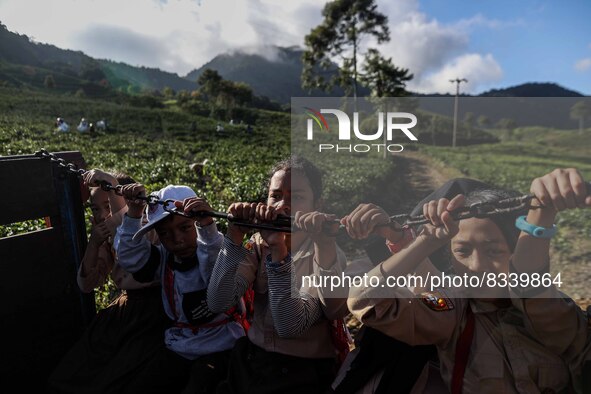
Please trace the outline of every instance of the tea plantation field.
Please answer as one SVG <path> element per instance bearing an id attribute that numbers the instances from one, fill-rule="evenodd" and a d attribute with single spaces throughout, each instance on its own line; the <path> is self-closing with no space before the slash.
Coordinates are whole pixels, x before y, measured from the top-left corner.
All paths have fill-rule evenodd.
<path id="1" fill-rule="evenodd" d="M 246 134 L 244 125 L 233 126 L 224 121 L 224 133 L 215 132 L 217 120 L 184 112 L 174 106 L 156 108 L 135 103 L 120 103 L 4 88 L 0 88 L 0 156 L 31 154 L 43 147 L 51 152 L 76 150 L 81 152 L 89 168 L 98 168 L 108 171 L 124 171 L 146 186 L 150 192 L 169 184 L 183 184 L 196 188 L 196 176 L 189 167 L 191 163 L 209 159 L 204 173 L 211 179 L 203 190 L 197 190 L 198 195 L 205 196 L 216 210 L 225 211 L 229 204 L 236 201 L 255 201 L 264 196 L 263 190 L 271 164 L 290 154 L 290 113 L 257 110 L 252 134 Z M 353 157 L 346 155 L 322 165 L 325 177 L 325 211 L 343 214 L 355 207 L 358 202 L 366 200 L 367 186 L 377 184 L 394 170 L 393 163 L 380 157 L 361 154 Z M 108 121 L 111 129 L 92 134 L 76 132 L 75 127 L 83 116 L 91 122 L 105 117 Z M 42 227 L 40 220 L 0 227 L 0 237 L 8 236 Z M 63 117 L 70 124 L 71 132 L 59 133 L 53 128 L 57 116 Z M 100 307 L 107 304 L 112 286 L 97 293 L 97 302 Z M 220 227 L 225 225 L 221 220 Z"/>

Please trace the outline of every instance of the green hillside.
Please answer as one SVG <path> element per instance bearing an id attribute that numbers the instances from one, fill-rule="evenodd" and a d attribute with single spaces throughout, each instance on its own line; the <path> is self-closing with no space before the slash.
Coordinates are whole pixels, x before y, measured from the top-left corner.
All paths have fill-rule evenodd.
<path id="1" fill-rule="evenodd" d="M 190 81 L 196 81 L 206 68 L 215 70 L 225 79 L 237 82 L 244 82 L 251 86 L 256 94 L 284 104 L 289 103 L 292 97 L 319 96 L 343 96 L 343 90 L 337 87 L 330 93 L 317 90 L 309 92 L 301 86 L 301 77 L 303 65 L 301 59 L 303 51 L 297 47 L 272 47 L 267 49 L 273 52 L 273 57 L 265 56 L 238 51 L 218 55 L 201 67 L 190 72 L 185 78 Z M 366 88 L 360 87 L 359 94 L 363 95 L 370 94 Z M 334 70 L 328 72 L 328 74 L 336 73 L 336 64 Z"/>
<path id="2" fill-rule="evenodd" d="M 155 68 L 137 67 L 108 60 L 97 60 L 79 51 L 65 50 L 52 45 L 34 42 L 27 36 L 11 32 L 0 22 L 0 84 L 15 87 L 43 87 L 46 76 L 51 74 L 55 81 L 55 90 L 62 92 L 75 92 L 81 89 L 86 93 L 93 94 L 94 90 L 103 90 L 107 91 L 112 88 L 125 92 L 137 93 L 142 91 L 161 90 L 166 87 L 170 87 L 176 90 L 191 90 L 197 86 L 176 74 L 165 72 Z"/>

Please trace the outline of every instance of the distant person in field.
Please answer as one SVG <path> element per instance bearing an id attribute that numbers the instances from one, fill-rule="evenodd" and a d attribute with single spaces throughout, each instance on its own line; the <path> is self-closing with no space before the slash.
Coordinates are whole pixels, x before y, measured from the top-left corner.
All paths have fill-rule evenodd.
<path id="1" fill-rule="evenodd" d="M 77 130 L 82 133 L 84 133 L 89 131 L 89 125 L 88 121 L 84 118 L 82 118 L 78 126 L 77 125 Z"/>
<path id="2" fill-rule="evenodd" d="M 127 206 L 124 199 L 113 192 L 104 191 L 99 187 L 99 182 L 107 182 L 114 186 L 134 183 L 133 179 L 123 174 L 112 175 L 96 169 L 87 172 L 84 176 L 84 184 L 90 188 L 91 232 L 88 244 L 77 274 L 77 282 L 81 292 L 89 293 L 105 284 L 110 276 L 118 289 L 123 292 L 105 309 L 99 311 L 81 338 L 62 360 L 50 378 L 50 384 L 57 392 L 68 393 L 126 392 L 126 387 L 128 383 L 144 364 L 151 360 L 161 346 L 163 334 L 167 324 L 160 296 L 161 292 L 159 280 L 143 283 L 136 281 L 132 275 L 123 270 L 114 257 L 113 240 L 116 229 L 121 223 L 127 210 Z"/>
<path id="3" fill-rule="evenodd" d="M 108 129 L 108 125 L 106 120 L 104 119 L 102 119 L 96 122 L 96 130 L 105 131 Z"/>
<path id="4" fill-rule="evenodd" d="M 128 210 L 118 231 L 117 256 L 122 267 L 132 273 L 134 278 L 142 283 L 160 279 L 162 283 L 162 300 L 165 312 L 172 321 L 172 326 L 165 331 L 159 351 L 138 373 L 127 388 L 128 392 L 139 393 L 175 393 L 181 390 L 185 393 L 214 393 L 219 382 L 226 376 L 229 354 L 237 339 L 245 335 L 241 317 L 236 308 L 237 301 L 226 310 L 214 312 L 207 307 L 206 291 L 223 238 L 211 217 L 189 218 L 171 213 L 159 204 L 146 206 L 145 201 L 136 197 L 147 195 L 144 186 L 140 184 L 123 185 L 122 191 L 127 201 Z M 213 211 L 205 199 L 199 198 L 190 187 L 170 185 L 152 194 L 162 201 L 172 200 L 177 202 L 166 209 L 176 209 L 187 214 L 203 211 Z M 146 233 L 152 229 L 156 231 L 161 245 L 155 246 L 146 237 Z M 141 219 L 146 207 L 148 222 L 142 226 Z"/>
<path id="5" fill-rule="evenodd" d="M 190 166 L 191 171 L 195 172 L 196 177 L 196 181 L 195 181 L 197 188 L 202 190 L 206 188 L 207 183 L 211 181 L 211 176 L 207 175 L 208 171 L 207 167 L 211 164 L 208 159 L 204 159 L 201 163 L 192 163 Z"/>
<path id="6" fill-rule="evenodd" d="M 56 120 L 56 130 L 60 132 L 68 132 L 70 129 L 69 125 L 67 124 L 63 118 L 59 117 Z"/>

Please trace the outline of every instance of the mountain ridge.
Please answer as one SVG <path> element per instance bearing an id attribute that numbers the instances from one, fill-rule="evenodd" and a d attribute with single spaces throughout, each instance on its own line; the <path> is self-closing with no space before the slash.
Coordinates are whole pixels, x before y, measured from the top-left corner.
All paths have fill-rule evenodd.
<path id="1" fill-rule="evenodd" d="M 193 90 L 198 88 L 196 81 L 199 75 L 207 68 L 215 69 L 223 78 L 237 82 L 244 82 L 250 85 L 256 95 L 263 96 L 284 104 L 290 103 L 291 97 L 320 96 L 341 96 L 344 92 L 338 87 L 332 93 L 316 90 L 309 92 L 301 87 L 300 77 L 302 68 L 301 57 L 303 50 L 297 46 L 286 47 L 268 46 L 262 49 L 266 56 L 245 50 L 236 50 L 218 55 L 202 66 L 193 70 L 183 77 L 177 74 L 150 67 L 134 66 L 121 62 L 105 59 L 96 59 L 87 55 L 81 51 L 62 49 L 53 45 L 35 42 L 27 36 L 12 32 L 0 22 L 0 82 L 16 85 L 32 85 L 31 78 L 26 69 L 19 74 L 17 65 L 43 68 L 45 75 L 50 72 L 58 73 L 67 89 L 76 90 L 76 84 L 83 86 L 90 83 L 102 86 L 107 86 L 131 93 L 138 93 L 142 91 L 159 90 L 169 87 L 175 90 Z M 474 96 L 478 97 L 585 97 L 580 93 L 551 82 L 527 82 L 522 84 L 498 89 L 493 89 Z M 361 97 L 369 93 L 368 89 L 360 88 Z M 449 96 L 449 94 L 434 94 L 428 96 Z M 35 86 L 44 85 L 38 79 Z M 11 67 L 2 67 L 6 63 Z M 427 96 L 420 94 L 412 94 L 419 96 Z"/>

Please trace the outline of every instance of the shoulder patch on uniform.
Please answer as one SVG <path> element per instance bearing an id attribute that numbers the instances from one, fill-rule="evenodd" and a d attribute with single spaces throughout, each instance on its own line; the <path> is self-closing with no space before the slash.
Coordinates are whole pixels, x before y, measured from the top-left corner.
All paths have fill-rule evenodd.
<path id="1" fill-rule="evenodd" d="M 255 241 L 251 239 L 247 242 L 246 243 L 244 246 L 247 251 L 252 254 L 256 245 Z"/>
<path id="2" fill-rule="evenodd" d="M 421 298 L 422 302 L 429 308 L 435 311 L 448 311 L 454 309 L 454 304 L 442 291 L 435 291 L 422 293 Z"/>

